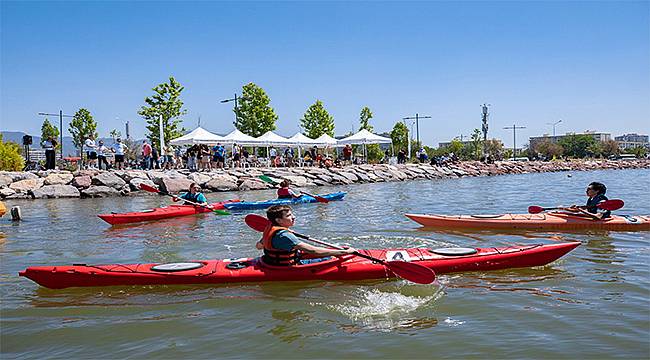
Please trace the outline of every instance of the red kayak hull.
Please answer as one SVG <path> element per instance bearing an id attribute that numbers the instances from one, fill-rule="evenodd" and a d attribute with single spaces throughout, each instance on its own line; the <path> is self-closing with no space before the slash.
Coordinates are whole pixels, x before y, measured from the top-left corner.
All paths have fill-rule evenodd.
<path id="1" fill-rule="evenodd" d="M 133 264 L 50 266 L 42 266 L 30 267 L 18 274 L 46 287 L 56 289 L 71 287 L 87 287 L 141 285 L 208 284 L 218 284 L 248 282 L 321 280 L 332 281 L 378 279 L 390 278 L 396 276 L 383 265 L 352 255 L 347 255 L 319 263 L 286 267 L 269 266 L 258 258 L 194 261 L 203 265 L 198 269 L 169 272 L 153 271 L 152 267 L 161 264 Z M 367 255 L 388 260 L 402 259 L 426 266 L 439 274 L 458 272 L 481 271 L 540 266 L 551 263 L 580 245 L 579 242 L 544 244 L 495 248 L 477 248 L 477 253 L 470 255 L 458 255 L 452 256 L 435 254 L 431 249 L 419 248 L 375 250 L 359 250 Z M 238 264 L 246 265 L 242 269 L 228 268 Z"/>
<path id="2" fill-rule="evenodd" d="M 98 217 L 110 224 L 115 225 L 132 223 L 164 219 L 210 212 L 212 211 L 203 207 L 188 205 L 179 205 L 173 204 L 169 206 L 136 212 L 103 214 L 99 214 Z M 224 210 L 224 203 L 238 202 L 239 200 L 234 199 L 221 202 L 210 204 L 214 210 Z"/>
<path id="3" fill-rule="evenodd" d="M 534 214 L 474 215 L 404 214 L 410 219 L 426 227 L 454 229 L 466 228 L 475 229 L 516 229 L 539 230 L 602 230 L 625 231 L 645 231 L 650 230 L 650 216 L 623 216 L 613 215 L 609 218 L 602 220 L 595 220 L 587 217 L 555 212 Z"/>

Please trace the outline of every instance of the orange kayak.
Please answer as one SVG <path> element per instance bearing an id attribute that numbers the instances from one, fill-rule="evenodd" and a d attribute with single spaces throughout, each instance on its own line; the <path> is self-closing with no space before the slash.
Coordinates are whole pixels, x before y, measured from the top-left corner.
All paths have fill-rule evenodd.
<path id="1" fill-rule="evenodd" d="M 404 214 L 410 219 L 426 227 L 455 228 L 494 229 L 518 229 L 541 230 L 598 230 L 645 231 L 650 230 L 650 216 L 623 216 L 613 215 L 609 218 L 602 220 L 594 220 L 587 217 L 557 212 L 538 214 L 512 214 L 490 215 L 448 215 L 426 214 Z"/>

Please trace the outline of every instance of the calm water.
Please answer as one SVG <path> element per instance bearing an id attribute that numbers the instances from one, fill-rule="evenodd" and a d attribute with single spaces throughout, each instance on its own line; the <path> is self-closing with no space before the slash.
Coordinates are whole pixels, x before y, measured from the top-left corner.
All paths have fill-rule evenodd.
<path id="1" fill-rule="evenodd" d="M 650 358 L 650 232 L 549 233 L 424 232 L 401 214 L 406 212 L 479 213 L 523 212 L 532 204 L 549 206 L 584 201 L 584 189 L 590 181 L 601 180 L 610 187 L 609 196 L 627 201 L 621 214 L 650 214 L 650 170 L 628 170 L 541 174 L 345 186 L 349 194 L 345 201 L 296 207 L 298 230 L 320 238 L 364 248 L 419 246 L 497 246 L 579 240 L 583 245 L 548 267 L 439 276 L 439 284 L 423 286 L 400 281 L 279 283 L 220 286 L 133 287 L 47 290 L 16 274 L 27 266 L 79 263 L 173 262 L 178 260 L 255 256 L 254 242 L 260 237 L 243 223 L 243 214 L 227 217 L 208 214 L 113 229 L 94 215 L 101 212 L 139 210 L 168 203 L 166 198 L 155 196 L 116 199 L 25 201 L 6 204 L 22 206 L 25 221 L 15 225 L 5 218 L 0 220 L 1 358 L 224 358 L 333 358 L 337 357 L 466 358 Z M 208 194 L 210 201 L 238 197 L 254 201 L 272 197 L 272 191 Z M 319 193 L 342 188 L 318 188 Z"/>

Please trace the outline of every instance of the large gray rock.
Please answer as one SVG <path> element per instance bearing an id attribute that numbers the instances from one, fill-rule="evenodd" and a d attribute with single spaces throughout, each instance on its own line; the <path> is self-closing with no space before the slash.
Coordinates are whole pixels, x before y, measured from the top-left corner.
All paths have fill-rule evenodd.
<path id="1" fill-rule="evenodd" d="M 44 180 L 40 178 L 31 178 L 33 179 L 28 179 L 16 181 L 9 185 L 9 187 L 18 193 L 26 193 L 31 190 L 34 190 L 42 186 Z"/>
<path id="2" fill-rule="evenodd" d="M 4 198 L 12 195 L 16 193 L 14 190 L 8 187 L 6 187 L 0 189 L 0 197 L 2 197 Z"/>
<path id="3" fill-rule="evenodd" d="M 224 175 L 216 175 L 209 181 L 205 185 L 205 187 L 211 190 L 216 191 L 229 191 L 238 190 L 239 188 L 237 184 L 237 179 L 231 176 L 223 174 Z"/>
<path id="4" fill-rule="evenodd" d="M 140 178 L 136 177 L 136 178 L 131 179 L 129 183 L 130 189 L 133 191 L 137 191 L 141 190 L 140 188 L 140 184 L 144 184 L 155 188 L 159 187 L 147 178 Z"/>
<path id="5" fill-rule="evenodd" d="M 92 186 L 87 189 L 81 190 L 81 197 L 103 197 L 118 196 L 122 194 L 114 188 L 106 186 Z"/>
<path id="6" fill-rule="evenodd" d="M 92 184 L 94 185 L 110 187 L 118 190 L 124 187 L 126 183 L 122 178 L 110 172 L 104 172 L 92 178 Z"/>
<path id="7" fill-rule="evenodd" d="M 0 175 L 0 188 L 2 188 L 6 187 L 12 183 L 13 182 L 13 178 L 11 176 L 7 175 Z"/>
<path id="8" fill-rule="evenodd" d="M 287 175 L 289 176 L 285 176 L 282 178 L 289 180 L 293 186 L 298 187 L 302 187 L 306 186 L 310 183 L 309 182 L 306 178 L 302 176 L 292 175 Z"/>
<path id="9" fill-rule="evenodd" d="M 65 172 L 67 173 L 52 173 L 47 176 L 44 180 L 44 185 L 63 185 L 68 184 L 72 181 L 73 177 L 74 176 L 70 173 Z"/>
<path id="10" fill-rule="evenodd" d="M 12 177 L 13 181 L 16 182 L 21 180 L 36 179 L 40 178 L 39 176 L 34 173 L 30 172 L 12 172 L 8 174 L 8 175 Z"/>
<path id="11" fill-rule="evenodd" d="M 80 191 L 75 187 L 71 185 L 65 185 L 60 184 L 56 185 L 46 185 L 38 189 L 31 191 L 32 198 L 58 198 L 69 197 L 76 198 L 80 197 Z"/>
<path id="12" fill-rule="evenodd" d="M 163 190 L 173 194 L 177 193 L 181 191 L 188 191 L 190 185 L 193 181 L 183 177 L 184 178 L 160 178 L 160 186 L 161 190 Z"/>
<path id="13" fill-rule="evenodd" d="M 78 188 L 84 189 L 90 187 L 92 184 L 92 180 L 90 176 L 86 175 L 83 175 L 79 176 L 75 176 L 70 184 Z"/>
<path id="14" fill-rule="evenodd" d="M 146 179 L 149 180 L 149 178 L 146 171 L 142 170 L 126 170 L 123 175 L 122 178 L 125 182 L 131 183 L 132 180 L 136 178 Z"/>
<path id="15" fill-rule="evenodd" d="M 260 190 L 270 188 L 270 185 L 260 180 L 252 179 L 244 179 L 239 185 L 239 190 L 241 191 L 254 190 Z"/>
<path id="16" fill-rule="evenodd" d="M 342 176 L 348 179 L 353 182 L 355 182 L 359 180 L 358 176 L 355 174 L 351 172 L 342 172 L 344 171 L 340 172 L 339 171 L 338 175 Z"/>
<path id="17" fill-rule="evenodd" d="M 206 183 L 212 179 L 212 177 L 206 174 L 202 173 L 194 172 L 187 176 L 187 178 L 196 183 L 200 186 L 203 187 Z"/>

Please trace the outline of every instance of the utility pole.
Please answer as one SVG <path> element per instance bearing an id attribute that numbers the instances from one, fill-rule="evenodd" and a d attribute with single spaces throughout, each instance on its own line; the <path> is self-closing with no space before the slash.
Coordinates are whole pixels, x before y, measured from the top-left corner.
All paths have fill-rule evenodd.
<path id="1" fill-rule="evenodd" d="M 419 139 L 419 119 L 429 119 L 432 117 L 430 116 L 419 116 L 418 112 L 417 114 L 416 112 L 415 117 L 406 117 L 402 119 L 405 120 L 415 120 L 416 128 L 416 140 L 418 145 L 421 146 Z"/>
<path id="2" fill-rule="evenodd" d="M 551 125 L 552 127 L 552 132 L 554 138 L 556 134 L 555 127 L 556 129 L 556 125 L 560 124 L 562 121 L 561 119 L 556 122 L 552 123 L 547 123 L 547 125 Z"/>
<path id="3" fill-rule="evenodd" d="M 63 147 L 63 129 L 62 127 L 63 117 L 67 117 L 72 118 L 74 117 L 71 115 L 64 115 L 61 109 L 58 114 L 54 114 L 39 112 L 38 115 L 45 116 L 59 116 L 60 122 L 59 131 L 60 129 L 60 141 L 61 149 L 60 156 L 62 160 L 64 151 Z"/>
<path id="4" fill-rule="evenodd" d="M 486 141 L 487 141 L 488 126 L 488 122 L 487 122 L 489 114 L 488 111 L 488 107 L 492 105 L 490 104 L 483 104 L 482 107 L 482 121 L 483 143 L 483 154 L 485 158 L 485 162 L 487 163 L 488 159 L 487 149 L 487 145 Z"/>
<path id="5" fill-rule="evenodd" d="M 238 97 L 238 96 L 235 92 L 234 97 L 235 98 L 221 100 L 220 102 L 223 103 L 234 102 L 234 109 L 237 109 L 238 105 L 238 100 L 244 99 L 247 100 L 247 98 L 243 97 Z M 235 120 L 237 120 L 237 115 L 235 111 Z"/>
<path id="6" fill-rule="evenodd" d="M 516 126 L 514 123 L 512 126 L 504 127 L 504 129 L 512 129 L 513 131 L 513 161 L 516 157 L 516 149 L 517 151 L 516 144 L 516 130 L 519 129 L 524 129 L 527 127 L 520 126 Z"/>
<path id="7" fill-rule="evenodd" d="M 126 135 L 126 139 L 129 139 L 130 138 L 129 129 L 129 121 L 126 121 L 125 126 Z"/>

